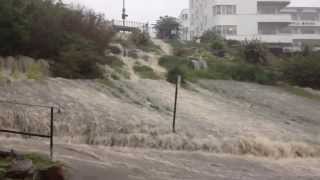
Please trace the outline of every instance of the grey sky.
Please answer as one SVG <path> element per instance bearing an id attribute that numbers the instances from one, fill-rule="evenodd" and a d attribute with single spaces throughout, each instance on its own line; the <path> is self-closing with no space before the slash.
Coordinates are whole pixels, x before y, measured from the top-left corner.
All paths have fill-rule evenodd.
<path id="1" fill-rule="evenodd" d="M 167 15 L 174 16 L 178 16 L 181 10 L 185 8 L 188 8 L 188 4 L 189 0 L 126 0 L 127 13 L 129 14 L 129 20 L 132 20 L 146 22 L 151 22 L 159 18 L 159 16 Z M 104 13 L 108 19 L 121 19 L 122 0 L 63 0 L 67 3 L 73 2 L 72 3 L 80 4 L 92 9 L 96 10 L 98 12 Z M 320 0 L 292 0 L 292 6 L 320 6 Z"/>

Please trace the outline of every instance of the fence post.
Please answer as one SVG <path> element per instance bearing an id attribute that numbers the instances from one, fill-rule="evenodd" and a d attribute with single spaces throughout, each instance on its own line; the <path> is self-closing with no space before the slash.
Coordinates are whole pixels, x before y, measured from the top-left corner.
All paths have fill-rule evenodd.
<path id="1" fill-rule="evenodd" d="M 176 116 L 177 106 L 178 94 L 178 90 L 181 80 L 181 76 L 179 75 L 178 74 L 176 84 L 175 97 L 174 110 L 173 119 L 172 132 L 175 133 L 176 133 L 175 125 L 176 123 Z"/>
<path id="2" fill-rule="evenodd" d="M 54 115 L 53 117 L 54 113 L 54 109 L 55 108 L 51 107 L 51 111 L 50 126 L 50 157 L 52 161 L 53 159 L 53 133 L 54 125 L 53 120 L 54 122 Z"/>

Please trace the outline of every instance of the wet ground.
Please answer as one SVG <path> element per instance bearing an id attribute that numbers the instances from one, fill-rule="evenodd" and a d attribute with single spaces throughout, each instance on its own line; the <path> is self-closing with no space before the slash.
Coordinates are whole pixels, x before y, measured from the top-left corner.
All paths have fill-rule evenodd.
<path id="1" fill-rule="evenodd" d="M 320 179 L 320 163 L 319 159 L 279 159 L 281 160 L 256 158 L 247 156 L 218 155 L 209 153 L 195 152 L 162 151 L 154 150 L 123 148 L 110 148 L 99 146 L 76 145 L 58 144 L 54 148 L 55 160 L 62 161 L 68 165 L 72 180 L 139 180 L 137 179 L 146 180 L 316 180 Z M 13 148 L 19 151 L 33 151 L 45 153 L 49 149 L 46 143 L 13 139 L 2 138 L 0 148 L 3 149 L 9 149 Z"/>

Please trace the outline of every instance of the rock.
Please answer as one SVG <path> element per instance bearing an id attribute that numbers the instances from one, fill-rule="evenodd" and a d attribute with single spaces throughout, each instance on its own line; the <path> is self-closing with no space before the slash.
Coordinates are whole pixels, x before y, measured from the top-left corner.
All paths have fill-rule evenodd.
<path id="1" fill-rule="evenodd" d="M 33 173 L 33 164 L 31 160 L 13 160 L 10 166 L 10 168 L 7 172 L 5 176 L 5 177 L 15 179 L 21 178 L 22 179 L 31 176 Z"/>
<path id="2" fill-rule="evenodd" d="M 194 70 L 201 70 L 201 65 L 198 60 L 193 60 L 191 61 L 193 66 Z"/>
<path id="3" fill-rule="evenodd" d="M 191 61 L 193 66 L 194 70 L 200 70 L 205 69 L 203 70 L 208 69 L 208 66 L 206 61 L 201 59 L 202 60 L 193 60 Z"/>
<path id="4" fill-rule="evenodd" d="M 44 170 L 40 170 L 38 173 L 38 179 L 41 180 L 63 180 L 65 179 L 64 176 L 63 168 L 58 166 L 54 166 Z"/>

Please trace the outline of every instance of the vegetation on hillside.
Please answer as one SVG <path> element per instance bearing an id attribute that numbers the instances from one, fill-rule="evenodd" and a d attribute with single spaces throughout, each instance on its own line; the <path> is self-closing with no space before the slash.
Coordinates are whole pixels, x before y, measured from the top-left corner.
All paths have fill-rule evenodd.
<path id="1" fill-rule="evenodd" d="M 139 30 L 135 30 L 137 31 L 132 32 L 129 37 L 128 42 L 134 44 L 132 45 L 144 51 L 149 52 L 158 52 L 160 51 L 160 47 L 156 46 L 152 41 L 149 34 L 141 31 Z"/>
<path id="2" fill-rule="evenodd" d="M 0 31 L 0 56 L 6 56 L 25 55 L 29 57 L 50 59 L 51 69 L 54 76 L 59 76 L 69 78 L 96 78 L 102 76 L 102 72 L 98 65 L 109 60 L 104 56 L 104 52 L 113 36 L 112 29 L 109 24 L 104 18 L 104 16 L 82 7 L 72 7 L 65 5 L 60 1 L 48 0 L 0 0 L 0 22 L 1 26 Z"/>
<path id="3" fill-rule="evenodd" d="M 313 52 L 306 50 L 300 53 L 294 54 L 273 54 L 269 49 L 267 45 L 257 41 L 251 41 L 241 42 L 226 40 L 212 31 L 206 31 L 200 39 L 201 43 L 192 42 L 168 41 L 173 47 L 173 56 L 165 56 L 161 58 L 159 64 L 167 69 L 168 73 L 167 77 L 169 82 L 175 82 L 177 74 L 182 75 L 184 80 L 195 81 L 198 79 L 211 79 L 234 80 L 250 82 L 254 82 L 262 84 L 274 84 L 281 82 L 291 85 L 296 85 L 304 87 L 310 87 L 320 89 L 320 68 L 319 53 Z M 205 60 L 208 66 L 208 69 L 195 69 L 192 60 Z"/>

